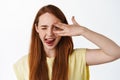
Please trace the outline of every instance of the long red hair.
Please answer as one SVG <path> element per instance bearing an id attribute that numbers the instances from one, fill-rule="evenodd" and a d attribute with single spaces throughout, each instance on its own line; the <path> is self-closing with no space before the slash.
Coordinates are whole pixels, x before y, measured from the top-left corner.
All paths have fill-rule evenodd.
<path id="1" fill-rule="evenodd" d="M 43 45 L 40 39 L 38 34 L 35 29 L 35 25 L 37 25 L 39 21 L 39 17 L 43 14 L 47 12 L 52 14 L 57 17 L 57 18 L 61 20 L 62 24 L 63 23 L 69 24 L 68 23 L 65 16 L 61 10 L 57 7 L 53 5 L 47 5 L 43 7 L 42 7 L 38 12 L 36 16 L 33 24 L 31 38 L 31 42 L 29 54 L 29 80 L 49 80 L 48 73 L 48 69 L 46 59 L 46 54 L 44 50 Z M 73 45 L 72 38 L 68 36 L 64 36 L 66 37 L 62 37 L 58 44 L 57 43 L 56 50 L 56 54 L 53 65 L 52 72 L 52 80 L 68 80 L 68 57 L 71 52 L 72 54 L 73 49 Z"/>

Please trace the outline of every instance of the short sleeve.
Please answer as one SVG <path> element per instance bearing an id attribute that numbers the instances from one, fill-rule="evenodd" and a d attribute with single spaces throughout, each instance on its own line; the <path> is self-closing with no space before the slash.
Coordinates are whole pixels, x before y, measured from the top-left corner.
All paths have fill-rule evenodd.
<path id="1" fill-rule="evenodd" d="M 89 67 L 87 66 L 85 57 L 86 53 L 86 49 L 84 48 L 77 48 L 79 49 L 74 49 L 73 53 L 69 56 L 69 66 L 70 80 L 89 80 Z"/>
<path id="2" fill-rule="evenodd" d="M 23 57 L 16 62 L 13 66 L 13 68 L 17 78 L 17 80 L 27 80 L 29 79 L 25 79 L 28 78 L 27 71 L 28 73 L 28 68 L 27 64 L 28 64 L 27 60 L 27 56 L 25 56 Z"/>

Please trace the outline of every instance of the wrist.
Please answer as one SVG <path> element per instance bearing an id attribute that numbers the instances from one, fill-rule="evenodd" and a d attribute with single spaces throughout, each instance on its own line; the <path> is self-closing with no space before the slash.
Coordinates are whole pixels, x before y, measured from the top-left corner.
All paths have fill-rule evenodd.
<path id="1" fill-rule="evenodd" d="M 88 29 L 87 28 L 82 26 L 81 29 L 81 34 L 80 35 L 84 36 L 88 31 Z"/>

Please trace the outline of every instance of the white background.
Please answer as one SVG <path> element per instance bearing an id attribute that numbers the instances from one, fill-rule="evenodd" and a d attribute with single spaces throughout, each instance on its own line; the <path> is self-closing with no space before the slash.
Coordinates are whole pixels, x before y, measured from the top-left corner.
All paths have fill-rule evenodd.
<path id="1" fill-rule="evenodd" d="M 65 14 L 69 23 L 71 24 L 71 16 L 75 16 L 76 19 L 81 25 L 85 26 L 90 29 L 102 34 L 108 37 L 114 41 L 119 45 L 120 45 L 120 0 L 58 0 L 9 0 L 0 0 L 0 80 L 16 80 L 16 77 L 13 71 L 13 64 L 20 58 L 24 55 L 28 53 L 29 45 L 30 41 L 31 29 L 34 18 L 37 12 L 43 5 L 50 4 L 50 3 L 55 5 L 59 7 Z M 116 60 L 116 61 L 109 63 L 90 67 L 90 73 L 91 75 L 90 80 L 120 80 L 120 75 L 119 77 L 120 71 L 120 60 Z M 78 36 L 80 37 L 73 37 L 75 48 L 79 47 L 94 48 L 98 48 L 95 45 L 83 38 L 84 37 Z"/>

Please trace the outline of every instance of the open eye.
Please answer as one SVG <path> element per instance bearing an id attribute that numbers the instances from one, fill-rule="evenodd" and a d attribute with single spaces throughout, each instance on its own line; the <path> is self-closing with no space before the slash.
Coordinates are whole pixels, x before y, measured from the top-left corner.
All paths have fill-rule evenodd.
<path id="1" fill-rule="evenodd" d="M 59 30 L 59 28 L 55 26 L 54 29 L 55 30 Z"/>
<path id="2" fill-rule="evenodd" d="M 55 26 L 54 25 L 53 30 L 61 30 L 61 29 Z"/>

